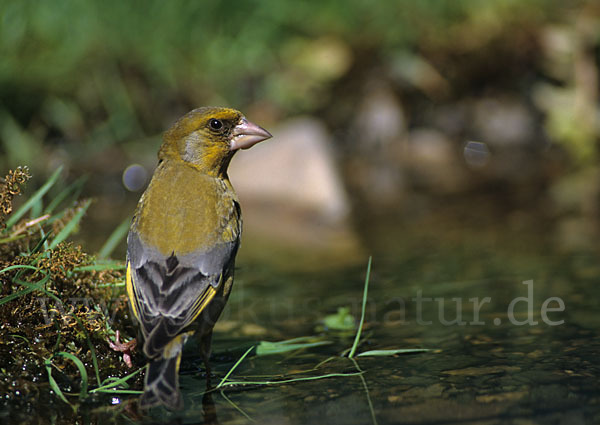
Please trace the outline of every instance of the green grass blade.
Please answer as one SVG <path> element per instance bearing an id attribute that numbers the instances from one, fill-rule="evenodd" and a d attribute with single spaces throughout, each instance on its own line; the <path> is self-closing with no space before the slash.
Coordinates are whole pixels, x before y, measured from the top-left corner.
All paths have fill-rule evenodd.
<path id="1" fill-rule="evenodd" d="M 414 348 L 416 349 L 399 349 L 377 350 L 372 350 L 364 352 L 358 354 L 357 357 L 370 356 L 391 356 L 401 354 L 408 354 L 428 352 L 432 351 L 432 349 Z"/>
<path id="2" fill-rule="evenodd" d="M 72 194 L 73 200 L 77 199 L 83 188 L 84 183 L 87 181 L 87 177 L 83 176 L 76 180 L 65 188 L 55 196 L 45 209 L 43 212 L 49 214 L 53 212 L 59 204 Z"/>
<path id="3" fill-rule="evenodd" d="M 6 222 L 6 229 L 9 229 L 22 217 L 32 208 L 34 204 L 40 200 L 56 182 L 63 168 L 61 165 L 50 177 L 43 186 L 34 193 L 18 210 L 14 212 Z"/>
<path id="4" fill-rule="evenodd" d="M 32 292 L 38 290 L 44 291 L 43 287 L 50 278 L 49 275 L 44 278 L 38 282 L 33 284 L 26 282 L 19 282 L 19 284 L 26 286 L 26 288 L 8 295 L 0 299 L 0 306 L 20 297 Z"/>
<path id="5" fill-rule="evenodd" d="M 12 242 L 21 239 L 25 238 L 27 236 L 24 234 L 20 234 L 15 236 L 11 236 L 4 238 L 0 239 L 0 244 L 2 244 Z"/>
<path id="6" fill-rule="evenodd" d="M 12 114 L 0 105 L 0 142 L 3 148 L 3 159 L 10 164 L 31 164 L 35 163 L 40 154 L 41 148 L 41 141 L 21 126 Z M 7 45 L 3 43 L 3 65 L 11 62 L 10 54 L 7 56 L 4 49 Z"/>
<path id="7" fill-rule="evenodd" d="M 39 270 L 38 267 L 36 267 L 29 265 L 12 265 L 0 270 L 0 274 L 5 272 L 17 269 L 22 269 Z"/>
<path id="8" fill-rule="evenodd" d="M 217 386 L 215 389 L 218 389 L 224 385 L 228 378 L 249 353 L 256 347 L 252 346 L 251 346 L 240 358 L 232 367 L 221 381 Z"/>
<path id="9" fill-rule="evenodd" d="M 359 343 L 362 330 L 364 322 L 366 306 L 368 292 L 368 288 L 370 277 L 371 267 L 372 261 L 372 257 L 369 257 L 367 269 L 364 286 L 362 305 L 361 317 L 353 345 L 348 356 L 350 358 L 354 357 L 357 348 Z"/>
<path id="10" fill-rule="evenodd" d="M 117 379 L 111 379 L 110 382 L 103 385 L 95 389 L 90 390 L 90 393 L 94 393 L 99 392 L 104 393 L 106 392 L 115 393 L 117 392 L 127 394 L 140 394 L 144 391 L 130 390 L 120 390 L 116 389 L 117 386 L 125 384 L 131 378 L 138 374 L 143 370 L 145 370 L 147 366 L 143 366 L 145 367 L 140 368 L 132 373 L 124 377 Z"/>
<path id="11" fill-rule="evenodd" d="M 273 385 L 305 381 L 310 381 L 330 378 L 335 377 L 344 377 L 357 376 L 362 374 L 364 372 L 354 372 L 352 373 L 333 373 L 322 375 L 294 378 L 280 380 L 270 381 L 230 381 L 222 385 L 225 386 L 248 385 Z M 216 389 L 220 387 L 216 387 Z"/>
<path id="12" fill-rule="evenodd" d="M 76 267 L 72 270 L 76 271 L 74 272 L 91 271 L 118 270 L 122 270 L 126 268 L 125 263 L 118 261 L 98 261 L 97 263 L 89 265 Z"/>
<path id="13" fill-rule="evenodd" d="M 259 345 L 256 348 L 256 356 L 262 356 L 285 353 L 290 351 L 313 347 L 331 344 L 331 341 L 320 341 L 309 343 L 302 343 L 292 344 L 284 342 L 275 342 L 261 341 Z"/>
<path id="14" fill-rule="evenodd" d="M 68 208 L 66 208 L 52 215 L 51 216 L 46 222 L 47 225 L 52 224 L 57 221 L 62 219 L 68 211 Z"/>
<path id="15" fill-rule="evenodd" d="M 256 423 L 256 421 L 252 418 L 242 409 L 225 395 L 224 391 L 221 390 L 220 393 L 223 398 L 233 407 L 240 413 L 248 420 L 254 423 Z"/>
<path id="16" fill-rule="evenodd" d="M 32 290 L 38 290 L 45 295 L 59 303 L 63 303 L 61 299 L 51 292 L 45 289 L 45 286 L 50 277 L 48 274 L 42 280 L 35 283 L 26 282 L 16 278 L 13 278 L 13 282 L 26 287 L 27 288 L 32 288 Z"/>
<path id="17" fill-rule="evenodd" d="M 60 399 L 73 408 L 73 407 L 66 398 L 64 394 L 60 388 L 52 375 L 52 364 L 50 359 L 45 359 L 45 363 L 44 363 L 48 374 L 49 382 L 51 388 L 57 395 Z"/>
<path id="18" fill-rule="evenodd" d="M 93 392 L 109 394 L 134 395 L 140 395 L 144 393 L 145 392 L 141 390 L 137 390 L 115 389 L 100 389 L 102 390 L 97 389 L 97 391 L 93 390 L 89 392 Z"/>
<path id="19" fill-rule="evenodd" d="M 78 208 L 78 210 L 72 218 L 65 226 L 56 236 L 50 244 L 48 249 L 54 249 L 57 245 L 65 240 L 75 229 L 81 219 L 90 205 L 92 200 L 86 200 L 81 207 Z"/>
<path id="20" fill-rule="evenodd" d="M 87 389 L 88 387 L 88 377 L 87 372 L 83 363 L 79 358 L 72 354 L 67 352 L 58 352 L 55 356 L 61 356 L 66 358 L 70 360 L 74 363 L 78 370 L 81 376 L 81 385 L 80 392 L 79 396 L 80 400 L 84 400 L 88 395 Z"/>
<path id="21" fill-rule="evenodd" d="M 16 339 L 21 339 L 26 342 L 29 347 L 32 345 L 28 338 L 25 337 L 21 335 L 15 334 L 8 334 L 12 337 Z"/>
<path id="22" fill-rule="evenodd" d="M 32 251 L 32 253 L 35 253 L 40 252 L 45 245 L 48 239 L 51 235 L 52 234 L 52 230 L 51 230 L 46 234 L 42 229 L 41 234 L 42 232 L 42 237 L 38 243 L 36 245 Z"/>
<path id="23" fill-rule="evenodd" d="M 286 340 L 280 341 L 279 340 L 278 344 L 291 344 L 308 342 L 313 341 L 319 337 L 311 336 L 301 336 L 303 337 L 298 337 Z"/>
<path id="24" fill-rule="evenodd" d="M 101 382 L 98 363 L 95 349 L 87 331 L 82 321 L 77 315 L 73 315 L 81 329 L 86 338 L 86 341 L 91 355 L 93 368 L 94 370 L 98 386 L 100 386 Z"/>
<path id="25" fill-rule="evenodd" d="M 52 350 L 52 352 L 57 352 L 58 348 L 60 345 L 62 338 L 62 331 L 59 330 L 58 335 L 58 336 L 56 339 L 54 346 Z"/>
<path id="26" fill-rule="evenodd" d="M 42 198 L 38 198 L 35 203 L 32 204 L 30 211 L 30 215 L 33 219 L 33 217 L 38 217 L 42 216 L 43 205 Z"/>
<path id="27" fill-rule="evenodd" d="M 369 408 L 371 415 L 372 422 L 374 425 L 378 425 L 373 404 L 370 395 L 369 389 L 365 378 L 362 373 L 358 376 L 361 380 L 366 396 Z M 355 359 L 351 358 L 350 359 L 354 364 L 354 365 L 359 372 L 364 372 L 360 368 L 358 364 Z"/>
<path id="28" fill-rule="evenodd" d="M 131 220 L 130 216 L 118 225 L 108 238 L 99 251 L 98 256 L 99 259 L 104 259 L 110 256 L 110 255 L 126 235 L 130 226 Z"/>
<path id="29" fill-rule="evenodd" d="M 123 280 L 124 281 L 119 281 L 112 283 L 97 284 L 97 287 L 100 288 L 110 287 L 115 288 L 119 288 L 124 287 L 126 286 L 126 282 Z"/>

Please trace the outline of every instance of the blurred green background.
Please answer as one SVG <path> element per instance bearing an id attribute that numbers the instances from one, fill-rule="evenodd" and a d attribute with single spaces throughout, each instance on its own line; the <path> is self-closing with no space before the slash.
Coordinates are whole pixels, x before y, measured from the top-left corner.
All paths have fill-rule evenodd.
<path id="1" fill-rule="evenodd" d="M 47 2 L 0 0 L 0 162 L 3 171 L 28 164 L 38 186 L 59 164 L 64 164 L 66 181 L 89 175 L 83 194 L 96 199 L 83 225 L 84 247 L 95 251 L 116 225 L 131 215 L 143 184 L 154 168 L 161 133 L 185 112 L 202 105 L 232 106 L 274 133 L 274 139 L 249 151 L 247 162 L 232 163 L 232 179 L 243 200 L 248 233 L 303 246 L 318 244 L 329 250 L 357 254 L 385 249 L 409 231 L 471 231 L 476 235 L 529 234 L 554 248 L 572 250 L 595 248 L 598 232 L 600 178 L 598 169 L 600 29 L 599 2 L 544 0 L 477 0 L 293 1 L 96 1 L 58 0 Z M 123 183 L 124 170 L 136 163 L 139 186 L 129 191 Z M 254 181 L 252 169 L 275 170 Z"/>

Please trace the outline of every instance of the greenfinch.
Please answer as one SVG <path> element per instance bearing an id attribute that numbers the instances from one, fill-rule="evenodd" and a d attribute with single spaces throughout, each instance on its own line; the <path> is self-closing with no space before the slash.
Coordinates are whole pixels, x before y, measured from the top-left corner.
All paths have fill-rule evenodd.
<path id="1" fill-rule="evenodd" d="M 229 108 L 203 107 L 190 112 L 178 120 L 165 134 L 158 155 L 159 162 L 149 185 L 139 201 L 127 239 L 127 258 L 126 285 L 132 313 L 136 320 L 143 340 L 143 351 L 149 362 L 145 377 L 144 392 L 140 400 L 140 406 L 145 409 L 159 404 L 175 410 L 184 406 L 178 383 L 179 366 L 184 344 L 192 335 L 198 338 L 201 354 L 207 370 L 207 385 L 211 385 L 209 361 L 213 328 L 227 301 L 233 284 L 235 258 L 240 242 L 242 224 L 240 204 L 227 175 L 229 162 L 239 149 L 246 149 L 272 136 L 268 131 L 249 121 L 238 111 Z"/>

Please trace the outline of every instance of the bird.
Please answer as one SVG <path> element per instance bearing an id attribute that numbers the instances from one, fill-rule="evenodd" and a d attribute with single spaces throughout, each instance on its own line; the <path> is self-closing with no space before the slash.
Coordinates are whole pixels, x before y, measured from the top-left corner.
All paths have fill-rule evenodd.
<path id="1" fill-rule="evenodd" d="M 219 107 L 201 107 L 191 111 L 179 119 L 165 132 L 158 154 L 158 164 L 147 188 L 138 202 L 127 238 L 126 287 L 130 308 L 143 342 L 142 350 L 149 363 L 144 380 L 144 390 L 139 402 L 142 409 L 160 405 L 172 410 L 182 409 L 183 405 L 178 376 L 183 346 L 190 337 L 198 338 L 200 351 L 206 370 L 207 384 L 210 388 L 210 367 L 209 362 L 213 328 L 227 301 L 233 285 L 235 257 L 239 247 L 242 229 L 241 207 L 227 173 L 231 159 L 238 150 L 250 148 L 257 143 L 273 137 L 268 131 L 246 119 L 242 113 L 234 109 Z"/>

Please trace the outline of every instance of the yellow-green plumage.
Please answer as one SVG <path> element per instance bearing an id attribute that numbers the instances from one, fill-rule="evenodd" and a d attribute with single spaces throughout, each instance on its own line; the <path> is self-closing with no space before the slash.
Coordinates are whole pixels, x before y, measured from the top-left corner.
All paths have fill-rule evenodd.
<path id="1" fill-rule="evenodd" d="M 239 222 L 235 209 L 236 196 L 228 179 L 217 179 L 181 162 L 175 161 L 167 161 L 160 164 L 146 192 L 140 202 L 133 228 L 142 235 L 145 242 L 154 246 L 163 254 L 168 256 L 173 251 L 183 255 L 212 246 L 219 243 L 235 241 L 239 235 Z"/>
<path id="2" fill-rule="evenodd" d="M 159 164 L 147 189 L 140 199 L 128 237 L 127 289 L 132 311 L 138 323 L 144 342 L 143 351 L 150 361 L 145 382 L 145 391 L 141 401 L 142 408 L 162 404 L 170 408 L 182 407 L 182 400 L 178 388 L 178 369 L 184 343 L 192 335 L 198 337 L 209 377 L 208 362 L 212 329 L 226 302 L 233 283 L 234 262 L 241 234 L 241 213 L 238 201 L 227 175 L 227 166 L 238 148 L 247 148 L 272 136 L 265 130 L 247 121 L 240 112 L 225 108 L 198 108 L 183 117 L 166 133 L 159 154 Z"/>

